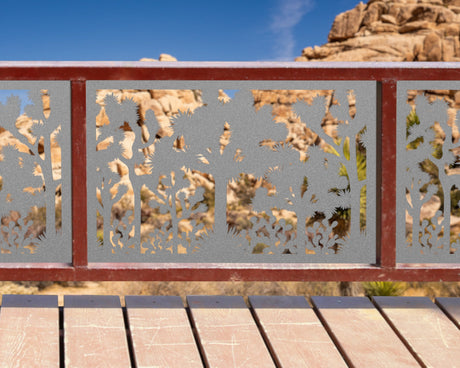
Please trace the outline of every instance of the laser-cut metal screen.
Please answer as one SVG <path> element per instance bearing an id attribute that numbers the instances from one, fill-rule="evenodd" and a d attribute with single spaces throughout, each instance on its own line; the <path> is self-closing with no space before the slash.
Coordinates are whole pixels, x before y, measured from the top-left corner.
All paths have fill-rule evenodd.
<path id="1" fill-rule="evenodd" d="M 0 214 L 1 218 L 0 237 L 0 262 L 71 262 L 71 218 L 70 157 L 71 153 L 70 128 L 70 82 L 41 81 L 27 82 L 16 81 L 8 82 L 0 82 Z"/>
<path id="2" fill-rule="evenodd" d="M 460 83 L 444 81 L 442 82 L 398 82 L 398 204 L 397 261 L 412 263 L 440 263 L 459 262 L 460 256 L 460 139 L 458 124 L 458 107 L 457 102 L 460 95 Z"/>
<path id="3" fill-rule="evenodd" d="M 376 263 L 376 82 L 323 81 L 319 82 L 139 81 L 89 81 L 87 85 L 88 244 L 89 262 L 155 262 L 316 263 Z"/>

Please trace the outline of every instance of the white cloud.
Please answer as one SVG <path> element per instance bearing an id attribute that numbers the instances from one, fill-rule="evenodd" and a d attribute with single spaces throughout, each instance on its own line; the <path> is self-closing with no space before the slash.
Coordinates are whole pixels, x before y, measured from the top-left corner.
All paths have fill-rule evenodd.
<path id="1" fill-rule="evenodd" d="M 306 13 L 312 9 L 313 5 L 313 0 L 278 0 L 278 6 L 274 9 L 270 25 L 270 29 L 276 37 L 274 46 L 275 60 L 292 61 L 296 55 L 294 53 L 295 49 L 294 28 L 301 20 Z"/>

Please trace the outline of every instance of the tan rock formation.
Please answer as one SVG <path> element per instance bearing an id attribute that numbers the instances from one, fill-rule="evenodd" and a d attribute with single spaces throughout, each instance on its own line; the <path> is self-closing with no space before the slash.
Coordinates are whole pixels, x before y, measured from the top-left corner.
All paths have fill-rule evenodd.
<path id="1" fill-rule="evenodd" d="M 168 54 L 161 54 L 159 58 L 159 61 L 176 61 L 178 60 L 174 57 Z"/>
<path id="2" fill-rule="evenodd" d="M 336 17 L 328 37 L 329 42 L 322 46 L 306 47 L 295 61 L 460 61 L 460 1 L 456 0 L 369 0 L 367 4 L 359 3 L 355 8 L 340 14 Z"/>
<path id="3" fill-rule="evenodd" d="M 138 61 L 148 62 L 165 61 L 176 61 L 178 60 L 174 57 L 168 54 L 162 53 L 164 54 L 160 54 L 159 59 L 147 58 L 142 58 Z"/>

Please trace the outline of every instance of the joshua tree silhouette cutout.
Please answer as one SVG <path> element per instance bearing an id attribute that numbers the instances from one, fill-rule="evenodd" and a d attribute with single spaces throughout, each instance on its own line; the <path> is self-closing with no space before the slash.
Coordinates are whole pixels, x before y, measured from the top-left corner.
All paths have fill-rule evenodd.
<path id="1" fill-rule="evenodd" d="M 257 112 L 254 107 L 254 98 L 250 90 L 238 90 L 231 101 L 224 103 L 218 100 L 218 89 L 203 90 L 203 100 L 206 105 L 198 109 L 192 114 L 182 114 L 173 121 L 175 137 L 184 137 L 186 153 L 195 159 L 190 168 L 211 174 L 215 183 L 215 205 L 213 233 L 223 237 L 228 233 L 227 214 L 227 186 L 229 181 L 235 179 L 242 173 L 252 174 L 256 177 L 262 177 L 266 169 L 267 159 L 274 152 L 262 144 L 265 140 L 284 141 L 287 135 L 287 131 L 285 125 L 281 123 L 274 123 L 269 106 L 265 106 Z M 224 135 L 226 124 L 228 124 L 229 134 L 229 141 L 224 143 Z"/>
<path id="2" fill-rule="evenodd" d="M 460 142 L 454 143 L 452 127 L 448 125 L 447 102 L 437 99 L 433 103 L 429 103 L 426 97 L 418 95 L 415 102 L 415 110 L 420 122 L 407 127 L 405 160 L 406 174 L 404 178 L 405 187 L 410 199 L 406 203 L 406 209 L 413 219 L 412 234 L 412 245 L 419 244 L 426 248 L 441 248 L 447 252 L 452 252 L 450 226 L 452 206 L 451 201 L 451 192 L 454 188 L 459 186 L 459 174 L 448 174 L 449 168 L 456 163 L 457 158 L 453 150 L 460 147 Z M 435 195 L 442 197 L 442 212 L 437 213 L 433 219 L 421 219 L 421 210 L 423 205 Z"/>
<path id="3" fill-rule="evenodd" d="M 340 163 L 346 170 L 346 174 L 349 184 L 348 188 L 351 206 L 350 207 L 350 233 L 351 237 L 359 237 L 361 232 L 360 222 L 361 212 L 360 198 L 363 190 L 367 184 L 367 179 L 360 177 L 357 156 L 359 143 L 365 148 L 369 145 L 366 130 L 366 117 L 359 113 L 364 110 L 360 105 L 362 103 L 358 95 L 356 99 L 356 114 L 351 117 L 348 103 L 348 95 L 351 91 L 341 90 L 335 90 L 334 96 L 340 104 L 333 104 L 328 110 L 340 123 L 336 127 L 337 136 L 333 137 L 327 134 L 321 125 L 326 112 L 326 99 L 323 97 L 316 97 L 311 106 L 304 102 L 298 102 L 294 105 L 294 109 L 301 119 L 315 133 L 332 149 Z"/>
<path id="4" fill-rule="evenodd" d="M 25 115 L 33 121 L 32 125 L 24 132 L 17 124 L 17 120 L 21 115 L 21 101 L 19 97 L 13 95 L 7 99 L 6 105 L 0 104 L 0 126 L 9 132 L 14 138 L 12 143 L 2 148 L 1 152 L 3 159 L 0 163 L 0 171 L 3 181 L 0 197 L 2 204 L 1 216 L 7 216 L 12 211 L 17 211 L 22 218 L 18 222 L 16 230 L 24 236 L 31 221 L 23 221 L 33 206 L 41 207 L 45 205 L 46 213 L 46 228 L 45 235 L 33 241 L 34 244 L 39 244 L 45 237 L 50 240 L 56 238 L 56 196 L 62 183 L 60 175 L 53 172 L 53 163 L 51 153 L 52 142 L 62 148 L 61 120 L 53 108 L 63 103 L 63 98 L 60 94 L 32 88 L 29 92 L 29 98 L 33 104 L 25 107 Z M 45 114 L 43 105 L 45 97 L 50 99 L 50 111 Z M 11 244 L 8 250 L 12 251 Z"/>
<path id="5" fill-rule="evenodd" d="M 136 170 L 141 166 L 147 164 L 145 150 L 153 144 L 155 139 L 155 127 L 158 123 L 153 112 L 147 114 L 144 124 L 150 134 L 143 134 L 139 121 L 138 108 L 137 104 L 131 99 L 125 99 L 119 102 L 115 96 L 109 94 L 104 99 L 106 115 L 111 123 L 98 128 L 96 143 L 109 142 L 108 146 L 97 151 L 98 161 L 106 164 L 99 166 L 97 171 L 101 185 L 99 188 L 104 195 L 104 200 L 99 207 L 103 211 L 104 223 L 104 239 L 110 239 L 110 234 L 107 229 L 111 229 L 112 213 L 112 207 L 121 197 L 121 192 L 126 190 L 126 184 L 121 185 L 112 169 L 108 164 L 115 161 L 122 164 L 128 171 L 129 180 L 133 194 L 133 219 L 129 226 L 133 231 L 129 239 L 123 239 L 124 245 L 133 248 L 140 245 L 141 213 L 141 189 L 146 180 L 146 175 Z M 114 194 L 110 194 L 110 190 L 117 185 L 117 189 Z M 129 139 L 127 132 L 131 133 L 132 139 Z"/>
<path id="6" fill-rule="evenodd" d="M 149 188 L 157 195 L 149 203 L 150 207 L 159 209 L 161 213 L 169 214 L 171 218 L 171 234 L 163 248 L 167 248 L 172 253 L 178 253 L 180 244 L 185 248 L 188 246 L 185 234 L 181 234 L 179 230 L 179 223 L 183 220 L 188 218 L 194 213 L 206 211 L 207 207 L 203 202 L 196 209 L 195 206 L 204 199 L 204 188 L 200 187 L 196 188 L 194 193 L 186 193 L 185 189 L 189 187 L 191 183 L 189 177 L 191 171 L 187 168 L 193 160 L 184 148 L 180 148 L 180 141 L 174 136 L 165 136 L 155 141 L 154 151 L 150 156 L 151 173 L 149 179 Z M 194 234 L 198 229 L 194 227 Z"/>
<path id="7" fill-rule="evenodd" d="M 286 244 L 286 248 L 292 253 L 304 253 L 309 243 L 307 235 L 306 220 L 317 213 L 323 213 L 328 221 L 339 207 L 346 208 L 350 205 L 349 194 L 346 190 L 348 182 L 345 177 L 339 176 L 340 162 L 337 156 L 332 153 L 327 153 L 314 146 L 308 149 L 306 160 L 301 160 L 299 152 L 289 147 L 280 150 L 278 158 L 280 163 L 278 167 L 269 171 L 267 175 L 268 181 L 273 184 L 276 189 L 275 195 L 260 195 L 268 190 L 264 188 L 258 189 L 252 206 L 258 211 L 270 213 L 272 209 L 284 209 L 294 212 L 297 218 L 297 228 L 295 241 L 291 240 Z"/>

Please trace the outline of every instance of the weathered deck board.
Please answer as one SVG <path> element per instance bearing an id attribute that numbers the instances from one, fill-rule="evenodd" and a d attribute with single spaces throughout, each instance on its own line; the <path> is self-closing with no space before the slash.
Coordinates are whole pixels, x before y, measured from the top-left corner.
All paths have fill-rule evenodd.
<path id="1" fill-rule="evenodd" d="M 168 296 L 126 296 L 125 300 L 136 361 L 138 368 L 150 367 L 167 368 L 191 368 L 203 366 L 186 311 L 180 297 Z"/>
<path id="2" fill-rule="evenodd" d="M 312 298 L 312 302 L 319 311 L 321 317 L 324 321 L 350 364 L 356 367 L 399 367 L 419 367 L 418 363 L 368 298 L 362 297 L 326 297 L 318 296 Z"/>
<path id="3" fill-rule="evenodd" d="M 228 367 L 241 368 L 258 367 L 265 368 L 274 367 L 274 363 L 254 320 L 242 297 L 236 296 L 188 296 L 187 299 L 193 320 L 199 335 L 199 339 L 203 350 L 203 356 L 208 366 L 221 368 Z"/>
<path id="4" fill-rule="evenodd" d="M 428 297 L 374 297 L 375 302 L 408 344 L 426 366 L 443 368 L 448 367 L 452 368 L 456 367 L 460 367 L 460 331 Z"/>
<path id="5" fill-rule="evenodd" d="M 119 298 L 115 296 L 83 296 L 65 295 L 64 300 L 64 319 L 65 363 L 66 367 L 78 368 L 82 367 L 101 368 L 110 368 L 121 367 L 126 368 L 131 366 L 127 342 L 125 326 Z"/>
<path id="6" fill-rule="evenodd" d="M 439 297 L 441 298 L 436 298 L 436 302 L 438 306 L 442 308 L 444 312 L 448 315 L 458 328 L 460 328 L 460 297 Z"/>
<path id="7" fill-rule="evenodd" d="M 15 295 L 4 295 L 0 317 L 0 367 L 11 368 L 35 367 L 39 368 L 46 367 L 59 367 L 59 319 L 58 300 L 57 296 Z"/>
<path id="8" fill-rule="evenodd" d="M 458 298 L 437 298 L 442 310 L 427 298 L 375 297 L 375 305 L 367 298 L 345 297 L 312 297 L 321 322 L 304 297 L 283 297 L 251 296 L 249 300 L 254 313 L 248 309 L 242 297 L 218 296 L 195 296 L 187 297 L 191 312 L 191 321 L 180 297 L 160 296 L 129 296 L 125 298 L 128 321 L 125 325 L 119 298 L 115 296 L 66 296 L 64 300 L 64 340 L 59 339 L 59 315 L 57 296 L 14 296 L 4 295 L 0 315 L 0 367 L 127 367 L 202 367 L 203 363 L 208 367 L 340 367 L 348 365 L 355 367 L 460 367 L 460 330 L 455 324 L 458 319 Z M 131 335 L 133 353 L 131 358 L 127 333 Z"/>
<path id="9" fill-rule="evenodd" d="M 316 315 L 304 297 L 262 296 L 250 296 L 249 301 L 262 328 L 273 356 L 280 367 L 348 367 Z"/>

